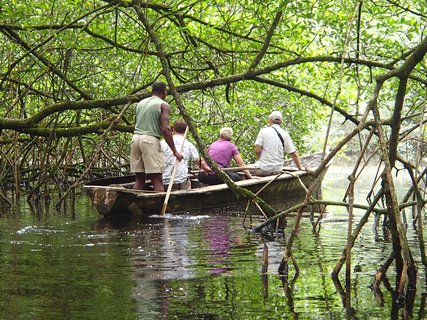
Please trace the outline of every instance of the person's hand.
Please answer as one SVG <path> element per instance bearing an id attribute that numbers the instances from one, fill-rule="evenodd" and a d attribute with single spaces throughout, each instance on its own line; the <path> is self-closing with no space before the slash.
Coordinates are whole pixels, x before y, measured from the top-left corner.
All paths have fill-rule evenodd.
<path id="1" fill-rule="evenodd" d="M 203 168 L 203 172 L 207 175 L 213 172 L 211 168 L 208 166 L 207 166 Z"/>
<path id="2" fill-rule="evenodd" d="M 177 152 L 175 152 L 174 155 L 178 161 L 181 161 L 183 159 L 183 155 L 181 153 Z"/>

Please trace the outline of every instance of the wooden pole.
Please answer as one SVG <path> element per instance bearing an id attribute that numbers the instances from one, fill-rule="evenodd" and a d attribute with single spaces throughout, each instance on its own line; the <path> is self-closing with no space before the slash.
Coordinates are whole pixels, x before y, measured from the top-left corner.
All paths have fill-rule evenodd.
<path id="1" fill-rule="evenodd" d="M 173 170 L 168 187 L 164 201 L 161 212 L 161 215 L 164 215 L 167 207 L 168 202 L 172 188 L 174 181 L 174 179 L 176 174 L 177 166 L 178 168 L 179 161 L 177 158 L 173 169 Z M 185 141 L 188 131 L 188 126 L 187 126 L 183 137 L 183 141 L 180 149 L 180 153 L 182 153 Z"/>

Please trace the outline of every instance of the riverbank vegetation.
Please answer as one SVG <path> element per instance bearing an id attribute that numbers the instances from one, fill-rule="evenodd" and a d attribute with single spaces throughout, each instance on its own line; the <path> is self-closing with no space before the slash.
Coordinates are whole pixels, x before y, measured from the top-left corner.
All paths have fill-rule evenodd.
<path id="1" fill-rule="evenodd" d="M 423 240 L 423 215 L 426 202 L 426 92 L 427 10 L 424 1 L 256 1 L 169 1 L 157 2 L 98 0 L 76 2 L 67 0 L 49 1 L 14 0 L 0 6 L 0 133 L 0 199 L 11 207 L 23 195 L 30 201 L 48 200 L 52 191 L 67 195 L 90 178 L 128 173 L 129 149 L 135 103 L 148 96 L 153 81 L 162 80 L 169 84 L 172 118 L 183 117 L 189 124 L 190 132 L 202 155 L 206 157 L 206 145 L 216 139 L 220 126 L 232 126 L 235 131 L 235 141 L 247 163 L 254 160 L 253 143 L 260 126 L 266 125 L 268 113 L 278 109 L 284 114 L 285 124 L 300 152 L 329 151 L 324 166 L 339 154 L 355 157 L 354 171 L 349 180 L 348 194 L 342 203 L 349 208 L 348 244 L 333 275 L 338 276 L 341 265 L 347 261 L 347 277 L 350 273 L 351 249 L 360 229 L 371 214 L 386 220 L 392 235 L 393 246 L 384 270 L 394 261 L 397 268 L 396 301 L 403 301 L 416 282 L 416 268 L 413 258 L 414 251 L 421 253 L 423 265 L 427 265 Z M 378 158 L 378 178 L 367 198 L 366 216 L 356 226 L 352 226 L 354 183 L 366 163 L 371 163 Z M 289 258 L 297 266 L 291 245 L 303 211 L 311 202 L 311 189 L 298 210 L 294 230 L 287 243 L 281 271 L 287 274 Z M 414 183 L 403 200 L 397 198 L 393 181 L 396 174 L 408 174 Z M 410 224 L 420 233 L 420 248 L 408 248 L 404 230 Z M 412 208 L 411 223 L 405 220 L 405 209 Z M 384 278 L 382 270 L 377 276 L 376 289 Z"/>

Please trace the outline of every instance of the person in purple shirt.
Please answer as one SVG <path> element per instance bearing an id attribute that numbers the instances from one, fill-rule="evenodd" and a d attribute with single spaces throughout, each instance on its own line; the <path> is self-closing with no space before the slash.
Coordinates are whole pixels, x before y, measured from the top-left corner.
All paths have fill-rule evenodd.
<path id="1" fill-rule="evenodd" d="M 208 153 L 212 160 L 216 162 L 220 168 L 224 168 L 228 167 L 233 158 L 239 167 L 244 167 L 245 164 L 236 146 L 231 141 L 233 132 L 231 128 L 225 127 L 220 130 L 220 139 L 212 143 L 208 150 Z M 224 183 L 213 171 L 207 173 L 200 170 L 198 177 L 199 181 L 203 183 L 212 185 Z M 232 172 L 225 172 L 233 181 L 237 181 L 241 180 L 240 176 L 236 173 Z M 242 170 L 248 180 L 253 178 L 248 170 Z"/>

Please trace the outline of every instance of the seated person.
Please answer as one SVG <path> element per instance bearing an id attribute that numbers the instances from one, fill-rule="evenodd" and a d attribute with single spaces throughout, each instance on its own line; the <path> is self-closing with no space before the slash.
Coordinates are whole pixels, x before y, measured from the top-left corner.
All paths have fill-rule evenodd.
<path id="1" fill-rule="evenodd" d="M 289 153 L 292 159 L 299 170 L 303 170 L 293 142 L 289 134 L 281 128 L 281 126 L 283 119 L 280 111 L 274 111 L 269 115 L 268 126 L 261 129 L 258 134 L 255 143 L 255 152 L 258 159 L 254 167 L 259 170 L 253 170 L 254 175 L 263 176 L 275 175 L 279 174 L 282 170 L 284 159 L 284 154 L 285 152 Z"/>
<path id="2" fill-rule="evenodd" d="M 178 149 L 182 147 L 183 160 L 178 163 L 174 179 L 173 186 L 174 189 L 183 190 L 191 189 L 191 184 L 188 175 L 190 161 L 200 164 L 201 169 L 209 171 L 210 169 L 203 160 L 200 159 L 198 151 L 194 145 L 186 139 L 184 141 L 184 136 L 187 126 L 186 122 L 182 119 L 177 119 L 172 126 L 173 138 L 175 145 Z M 161 149 L 165 156 L 165 169 L 163 173 L 162 179 L 165 190 L 167 190 L 176 162 L 176 158 L 165 140 L 160 141 Z"/>
<path id="3" fill-rule="evenodd" d="M 244 167 L 245 165 L 236 146 L 231 141 L 233 132 L 231 128 L 226 127 L 220 130 L 220 139 L 212 143 L 208 150 L 208 153 L 212 160 L 216 162 L 220 168 L 224 168 L 228 167 L 233 158 L 239 167 Z M 207 173 L 200 171 L 198 177 L 199 181 L 203 183 L 212 185 L 224 183 L 213 171 Z M 237 181 L 241 180 L 240 176 L 236 173 L 232 172 L 225 172 L 233 181 Z M 252 179 L 251 173 L 247 170 L 242 170 L 248 179 Z"/>

